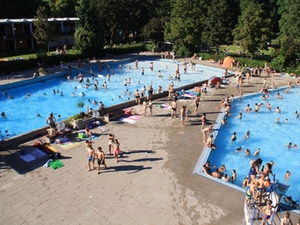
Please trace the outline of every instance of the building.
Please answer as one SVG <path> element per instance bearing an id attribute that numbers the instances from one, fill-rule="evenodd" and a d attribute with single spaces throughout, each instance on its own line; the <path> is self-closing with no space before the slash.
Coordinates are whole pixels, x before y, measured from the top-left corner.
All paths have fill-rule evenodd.
<path id="1" fill-rule="evenodd" d="M 37 44 L 33 36 L 34 29 L 33 21 L 36 19 L 0 19 L 0 51 L 9 51 L 14 50 L 16 51 L 20 49 L 33 49 L 37 47 Z M 50 47 L 62 46 L 66 44 L 67 45 L 74 45 L 74 33 L 77 26 L 77 21 L 79 21 L 79 18 L 49 18 L 48 21 L 56 24 L 57 35 L 59 39 L 58 42 L 54 42 L 50 43 Z"/>

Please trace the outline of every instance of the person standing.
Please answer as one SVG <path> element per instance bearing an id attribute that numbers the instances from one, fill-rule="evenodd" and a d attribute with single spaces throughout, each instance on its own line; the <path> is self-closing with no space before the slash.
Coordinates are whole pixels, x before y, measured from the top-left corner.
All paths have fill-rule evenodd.
<path id="1" fill-rule="evenodd" d="M 153 88 L 151 84 L 148 88 L 148 93 L 147 100 L 152 100 L 153 94 Z"/>
<path id="2" fill-rule="evenodd" d="M 90 170 L 94 169 L 94 149 L 93 149 L 91 144 L 89 142 L 87 150 L 87 158 L 88 168 L 89 170 L 87 171 L 92 171 Z"/>
<path id="3" fill-rule="evenodd" d="M 194 111 L 194 115 L 197 115 L 200 101 L 200 97 L 196 97 L 194 101 L 195 107 Z"/>
<path id="4" fill-rule="evenodd" d="M 290 218 L 290 212 L 289 211 L 285 211 L 284 216 L 281 220 L 281 225 L 293 225 L 292 220 Z"/>
<path id="5" fill-rule="evenodd" d="M 98 167 L 98 171 L 97 174 L 100 174 L 100 166 L 102 163 L 105 167 L 106 170 L 107 166 L 105 162 L 105 155 L 102 149 L 103 148 L 99 146 L 97 149 L 97 152 L 95 153 L 97 158 Z"/>
<path id="6" fill-rule="evenodd" d="M 114 156 L 116 159 L 117 164 L 119 160 L 120 148 L 120 144 L 118 140 L 119 139 L 115 139 L 114 152 Z"/>
<path id="7" fill-rule="evenodd" d="M 140 94 L 137 88 L 134 94 L 136 104 L 138 104 L 139 106 L 140 102 Z"/>
<path id="8" fill-rule="evenodd" d="M 172 101 L 171 108 L 172 108 L 171 117 L 172 119 L 174 116 L 177 117 L 177 103 L 175 99 Z"/>
<path id="9" fill-rule="evenodd" d="M 52 111 L 46 120 L 46 122 L 49 126 L 50 125 L 51 128 L 55 128 L 55 125 L 56 119 L 53 114 Z"/>
<path id="10" fill-rule="evenodd" d="M 147 103 L 145 100 L 143 103 L 143 114 L 146 118 L 147 114 L 146 115 L 147 112 Z"/>
<path id="11" fill-rule="evenodd" d="M 111 150 L 114 143 L 114 134 L 110 133 L 108 136 L 109 140 L 108 143 L 109 153 L 111 156 L 112 152 Z"/>
<path id="12" fill-rule="evenodd" d="M 152 116 L 153 114 L 153 110 L 152 112 L 153 106 L 153 104 L 151 100 L 149 100 L 149 104 L 148 105 L 150 113 L 149 116 Z"/>
<path id="13" fill-rule="evenodd" d="M 182 106 L 181 110 L 180 111 L 180 125 L 184 127 L 184 123 L 186 115 L 186 106 Z"/>

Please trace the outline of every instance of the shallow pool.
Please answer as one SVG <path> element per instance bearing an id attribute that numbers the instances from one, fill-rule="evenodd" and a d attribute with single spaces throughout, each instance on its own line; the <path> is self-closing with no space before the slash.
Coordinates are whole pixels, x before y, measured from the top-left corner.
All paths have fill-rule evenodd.
<path id="1" fill-rule="evenodd" d="M 300 88 L 292 88 L 289 94 L 282 93 L 282 90 L 274 90 L 266 100 L 262 100 L 262 95 L 261 93 L 244 97 L 241 101 L 235 99 L 227 125 L 221 127 L 218 132 L 215 142 L 217 149 L 211 152 L 208 158 L 212 164 L 218 167 L 224 164 L 226 167 L 228 175 L 231 175 L 232 168 L 237 171 L 237 178 L 236 185 L 241 186 L 243 180 L 248 174 L 250 166 L 250 161 L 256 159 L 253 154 L 259 147 L 261 150 L 259 156 L 263 161 L 263 165 L 271 160 L 275 162 L 272 173 L 276 174 L 276 178 L 282 183 L 290 184 L 290 187 L 286 195 L 292 196 L 294 200 L 300 201 L 300 189 L 299 182 L 300 172 L 299 168 L 300 148 L 300 120 L 296 118 L 295 110 L 300 112 Z M 258 113 L 252 112 L 245 112 L 245 108 L 249 103 L 251 108 L 255 109 L 255 103 L 263 103 Z M 287 170 L 291 171 L 291 176 L 288 181 L 284 181 L 284 176 Z M 286 147 L 290 142 L 299 146 L 297 149 Z M 231 141 L 231 137 L 234 131 L 237 136 L 237 141 Z M 270 112 L 265 105 L 268 101 L 272 106 L 272 110 Z M 245 156 L 245 149 L 251 150 L 251 156 Z M 235 148 L 242 147 L 243 151 L 236 153 Z M 278 91 L 283 98 L 283 101 L 276 97 Z M 245 138 L 246 132 L 250 130 L 250 138 Z M 281 113 L 274 112 L 277 106 L 281 109 Z M 242 111 L 242 119 L 237 118 Z M 275 123 L 277 116 L 279 119 L 279 123 Z M 202 168 L 198 168 L 199 173 Z"/>
<path id="2" fill-rule="evenodd" d="M 103 70 L 99 71 L 101 64 L 93 65 L 83 68 L 80 70 L 74 69 L 63 72 L 71 75 L 70 80 L 63 78 L 52 79 L 41 82 L 3 91 L 7 93 L 0 95 L 0 111 L 5 113 L 7 117 L 0 117 L 0 130 L 4 136 L 11 137 L 28 132 L 35 129 L 46 126 L 45 121 L 51 111 L 57 119 L 60 114 L 62 120 L 82 111 L 87 111 L 87 108 L 98 109 L 101 100 L 106 107 L 133 100 L 133 94 L 136 89 L 141 90 L 143 86 L 147 87 L 152 83 L 153 88 L 158 92 L 158 86 L 162 86 L 162 90 L 167 90 L 169 83 L 173 82 L 175 88 L 208 79 L 212 76 L 222 76 L 223 70 L 215 68 L 196 65 L 193 70 L 187 64 L 187 72 L 184 73 L 182 62 L 168 60 L 144 59 L 139 59 L 138 65 L 138 69 L 135 68 L 135 61 L 126 61 L 115 63 L 104 63 Z M 169 79 L 169 75 L 174 76 L 177 64 L 179 64 L 180 72 L 180 82 L 178 81 Z M 72 78 L 77 77 L 80 71 L 84 76 L 84 80 L 80 84 L 78 79 L 75 80 Z M 84 107 L 79 109 L 77 105 L 79 101 L 84 101 Z M 94 90 L 94 84 L 97 79 L 99 91 Z M 90 69 L 94 72 L 95 81 L 91 79 Z M 130 84 L 124 86 L 124 79 L 131 80 Z M 153 62 L 153 71 L 149 70 L 150 62 Z M 110 82 L 107 79 L 107 73 L 111 74 Z M 107 84 L 107 90 L 102 87 L 105 81 Z M 158 78 L 158 71 L 161 72 L 162 78 Z M 8 99 L 9 95 L 13 96 L 13 99 Z M 144 69 L 144 75 L 142 75 L 142 66 Z M 95 99 L 98 104 L 92 104 Z M 88 77 L 91 82 L 86 82 Z M 54 89 L 57 94 L 52 94 Z M 31 97 L 26 97 L 29 92 Z M 86 84 L 90 85 L 86 89 Z M 41 116 L 37 117 L 38 112 Z"/>

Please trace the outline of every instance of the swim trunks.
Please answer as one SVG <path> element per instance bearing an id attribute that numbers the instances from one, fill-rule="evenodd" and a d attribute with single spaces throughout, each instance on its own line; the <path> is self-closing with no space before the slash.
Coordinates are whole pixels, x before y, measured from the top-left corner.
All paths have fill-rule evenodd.
<path id="1" fill-rule="evenodd" d="M 271 215 L 264 214 L 263 218 L 266 220 L 270 219 Z"/>
<path id="2" fill-rule="evenodd" d="M 105 160 L 101 161 L 102 160 L 98 159 L 97 160 L 98 165 L 103 164 L 105 164 Z"/>
<path id="3" fill-rule="evenodd" d="M 92 156 L 88 156 L 88 162 L 91 162 L 92 160 Z"/>

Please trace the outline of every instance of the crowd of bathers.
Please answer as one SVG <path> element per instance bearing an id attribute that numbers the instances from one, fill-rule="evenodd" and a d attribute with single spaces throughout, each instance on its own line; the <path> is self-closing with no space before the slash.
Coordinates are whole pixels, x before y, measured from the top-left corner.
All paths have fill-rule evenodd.
<path id="1" fill-rule="evenodd" d="M 271 179 L 274 175 L 272 171 L 273 161 L 268 162 L 260 168 L 262 164 L 262 160 L 258 158 L 256 160 L 252 160 L 250 164 L 250 168 L 248 176 L 244 180 L 242 184 L 243 188 L 249 187 L 251 195 L 252 196 L 259 201 L 261 201 L 262 192 L 266 190 L 272 183 Z M 236 182 L 236 171 L 237 170 L 233 169 L 230 177 L 226 171 L 225 165 L 219 166 L 211 165 L 208 160 L 202 167 L 202 172 L 213 177 L 221 179 L 228 182 Z M 231 116 L 230 110 L 234 101 L 234 96 L 232 95 L 226 98 L 222 99 L 220 106 L 218 106 L 218 109 L 222 109 L 224 116 L 220 124 L 224 127 L 227 123 L 227 119 Z M 213 135 L 208 136 L 207 133 L 211 133 L 213 131 L 212 126 L 202 129 L 203 135 L 203 139 L 206 144 L 208 148 L 216 149 L 216 145 L 214 145 L 213 140 Z M 272 110 L 271 103 L 267 100 L 270 96 L 270 92 L 267 85 L 265 80 L 262 89 L 262 100 L 266 101 L 266 107 L 268 111 Z M 252 155 L 250 149 L 246 148 L 244 150 L 242 146 L 237 146 L 235 149 L 235 153 L 238 153 L 244 151 L 244 156 L 247 157 L 253 155 L 253 157 L 258 157 L 261 150 L 259 147 Z M 251 104 L 247 104 L 245 110 L 246 113 L 259 113 L 261 108 L 264 104 L 262 103 L 256 103 L 253 110 L 250 105 Z M 299 83 L 299 78 L 293 86 L 289 80 L 287 89 L 282 90 L 282 94 L 288 94 L 291 88 L 298 87 Z M 287 144 L 287 149 L 297 149 L 297 145 L 291 142 Z M 284 177 L 284 181 L 288 182 L 292 171 L 287 171 Z M 236 132 L 232 132 L 231 140 L 233 143 L 237 140 L 237 136 Z M 283 96 L 278 91 L 275 98 L 283 100 Z M 247 131 L 244 136 L 245 139 L 249 138 L 251 132 Z M 279 114 L 281 113 L 281 109 L 277 106 L 274 111 Z M 295 115 L 296 119 L 299 119 L 299 115 L 298 111 L 295 111 Z M 240 112 L 237 118 L 242 119 L 242 112 Z M 274 123 L 279 123 L 279 117 L 277 117 Z M 286 118 L 284 123 L 288 123 L 288 118 Z M 238 98 L 241 102 L 242 97 Z"/>

